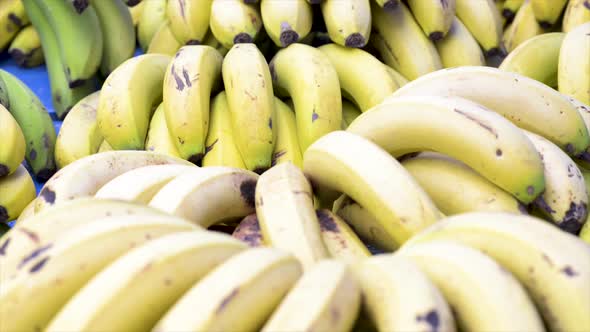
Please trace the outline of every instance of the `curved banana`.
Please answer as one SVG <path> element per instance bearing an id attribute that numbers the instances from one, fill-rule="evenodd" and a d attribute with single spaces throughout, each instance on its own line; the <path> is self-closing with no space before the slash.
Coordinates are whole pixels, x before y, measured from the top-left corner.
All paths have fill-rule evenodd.
<path id="1" fill-rule="evenodd" d="M 150 206 L 170 214 L 180 216 L 205 228 L 232 218 L 242 218 L 254 212 L 254 196 L 258 175 L 246 170 L 228 167 L 212 166 L 197 169 L 179 175 L 162 187 L 149 203 Z"/>
<path id="2" fill-rule="evenodd" d="M 181 158 L 168 129 L 164 111 L 163 104 L 160 104 L 153 114 L 148 130 L 145 143 L 145 150 L 178 158 Z M 102 141 L 107 144 L 106 141 Z"/>
<path id="3" fill-rule="evenodd" d="M 385 151 L 367 139 L 357 135 L 342 131 L 338 131 L 326 135 L 318 140 L 305 152 L 303 167 L 305 173 L 309 178 L 314 187 L 322 187 L 347 194 L 368 210 L 399 246 L 415 233 L 440 219 L 441 214 L 434 204 L 424 191 L 402 166 Z"/>
<path id="4" fill-rule="evenodd" d="M 316 210 L 316 214 L 320 225 L 321 236 L 327 250 L 332 258 L 347 262 L 354 262 L 365 259 L 371 256 L 371 252 L 369 250 L 347 223 L 337 215 L 327 209 Z"/>
<path id="5" fill-rule="evenodd" d="M 260 0 L 260 7 L 261 16 L 265 29 L 269 36 L 275 44 L 280 47 L 286 47 L 303 39 L 310 33 L 312 26 L 312 19 L 313 13 L 312 6 L 305 0 L 278 1 L 274 0 Z"/>
<path id="6" fill-rule="evenodd" d="M 171 56 L 175 55 L 182 45 L 176 38 L 173 34 L 171 30 L 171 24 L 169 20 L 165 20 L 157 29 L 152 37 L 146 52 L 148 54 L 162 54 Z"/>
<path id="7" fill-rule="evenodd" d="M 340 129 L 342 112 L 341 107 L 341 95 L 338 74 L 327 55 L 314 47 L 297 43 L 279 51 L 273 58 L 269 66 L 277 95 L 288 95 L 292 98 L 297 122 L 297 132 L 301 151 L 304 152 L 310 144 L 327 133 Z"/>
<path id="8" fill-rule="evenodd" d="M 209 28 L 210 14 L 213 0 L 197 0 L 179 1 L 169 0 L 167 2 L 166 13 L 167 17 L 170 21 L 170 29 L 181 45 L 185 45 L 198 44 L 202 42 Z"/>
<path id="9" fill-rule="evenodd" d="M 443 67 L 448 68 L 463 66 L 484 66 L 486 62 L 482 51 L 478 43 L 465 26 L 457 17 L 454 17 L 452 24 L 446 36 L 435 43 L 438 53 L 440 56 Z"/>
<path id="10" fill-rule="evenodd" d="M 260 174 L 271 166 L 272 153 L 276 137 L 276 130 L 272 125 L 275 119 L 273 84 L 269 67 L 263 55 L 254 44 L 235 44 L 225 56 L 222 66 L 222 75 L 231 116 L 234 139 L 246 168 Z M 231 1 L 215 1 L 215 3 L 223 3 Z M 230 0 L 233 2 L 242 0 Z"/>
<path id="11" fill-rule="evenodd" d="M 205 276 L 183 295 L 161 319 L 152 331 L 156 332 L 188 330 L 201 331 L 225 331 L 232 330 L 237 326 L 246 331 L 253 331 L 261 327 L 302 274 L 302 268 L 295 257 L 281 251 L 269 248 L 252 248 L 231 257 Z M 248 315 L 235 314 L 248 311 Z M 255 308 L 251 305 L 256 302 Z"/>
<path id="12" fill-rule="evenodd" d="M 504 45 L 508 53 L 512 52 L 517 47 L 524 42 L 543 33 L 543 31 L 540 25 L 535 19 L 530 0 L 526 0 L 522 5 L 511 24 L 505 29 L 502 39 Z"/>
<path id="13" fill-rule="evenodd" d="M 563 10 L 567 4 L 568 0 L 530 0 L 533 8 L 535 18 L 543 28 L 547 29 L 553 26 L 560 17 Z"/>
<path id="14" fill-rule="evenodd" d="M 354 102 L 363 113 L 384 100 L 388 96 L 398 89 L 399 87 L 388 71 L 385 65 L 372 55 L 364 50 L 343 47 L 336 44 L 328 44 L 317 48 L 321 51 L 328 57 L 338 75 L 341 90 L 344 95 L 350 96 L 350 100 Z"/>
<path id="15" fill-rule="evenodd" d="M 263 332 L 286 331 L 325 331 L 342 332 L 351 331 L 361 306 L 361 290 L 351 270 L 346 264 L 332 260 L 324 260 L 305 273 L 295 284 L 259 331 Z M 341 319 L 334 319 L 334 312 L 338 312 Z"/>
<path id="16" fill-rule="evenodd" d="M 53 154 L 56 138 L 55 128 L 50 116 L 40 100 L 25 84 L 13 75 L 1 69 L 0 70 L 0 102 L 11 114 L 18 124 L 23 133 L 26 145 L 25 159 L 33 174 L 39 181 L 45 181 L 55 173 L 56 168 Z"/>
<path id="17" fill-rule="evenodd" d="M 112 217 L 88 223 L 61 235 L 59 241 L 51 242 L 31 253 L 22 263 L 15 279 L 4 282 L 0 292 L 0 300 L 3 304 L 0 308 L 0 320 L 3 324 L 2 328 L 11 331 L 31 331 L 37 329 L 45 330 L 50 321 L 76 292 L 102 269 L 135 246 L 167 234 L 195 230 L 195 226 L 181 219 L 173 219 L 168 216 L 145 216 L 140 220 L 130 220 L 126 217 Z"/>
<path id="18" fill-rule="evenodd" d="M 126 4 L 121 0 L 113 0 L 111 1 L 92 1 L 91 6 L 95 10 L 99 20 L 102 33 L 104 37 L 103 44 L 103 50 L 100 68 L 101 73 L 106 77 L 122 63 L 133 56 L 136 46 L 136 32 L 131 14 Z M 117 36 L 115 39 L 110 36 Z"/>
<path id="19" fill-rule="evenodd" d="M 456 2 L 453 0 L 442 1 L 438 0 L 430 0 L 426 1 L 422 0 L 409 0 L 408 3 L 413 15 L 420 26 L 429 39 L 436 42 L 446 36 L 451 27 L 455 13 Z"/>
<path id="20" fill-rule="evenodd" d="M 3 51 L 15 37 L 19 31 L 29 23 L 28 16 L 21 0 L 4 0 L 0 5 L 0 51 Z"/>
<path id="21" fill-rule="evenodd" d="M 3 142 L 0 145 L 0 179 L 9 175 L 16 171 L 24 160 L 26 145 L 23 132 L 15 119 L 7 109 L 0 104 L 0 140 Z"/>
<path id="22" fill-rule="evenodd" d="M 156 193 L 169 182 L 180 175 L 196 168 L 196 166 L 167 164 L 163 165 L 150 165 L 134 169 L 124 173 L 114 178 L 101 187 L 93 197 L 104 199 L 111 199 L 127 201 L 147 205 Z"/>
<path id="23" fill-rule="evenodd" d="M 540 136 L 526 131 L 523 131 L 538 151 L 541 156 L 544 166 L 544 171 L 546 186 L 545 191 L 536 199 L 534 203 L 540 210 L 563 230 L 575 234 L 577 234 L 585 221 L 588 213 L 588 196 L 582 174 L 573 160 L 554 144 Z"/>
<path id="24" fill-rule="evenodd" d="M 558 80 L 559 91 L 564 94 L 575 98 L 585 104 L 590 104 L 590 22 L 578 26 L 567 34 L 564 39 L 559 53 Z"/>
<path id="25" fill-rule="evenodd" d="M 31 176 L 23 165 L 19 165 L 17 169 L 11 174 L 0 178 L 0 223 L 7 222 L 18 218 L 26 206 L 35 199 L 36 195 L 35 186 L 31 177 Z"/>
<path id="26" fill-rule="evenodd" d="M 446 215 L 451 215 L 474 211 L 502 211 L 520 214 L 528 214 L 525 206 L 521 204 L 518 200 L 464 164 L 452 158 L 434 153 L 422 153 L 416 157 L 402 161 L 402 164 L 432 199 L 439 209 Z"/>
<path id="27" fill-rule="evenodd" d="M 439 290 L 427 276 L 410 259 L 397 255 L 386 254 L 369 258 L 354 266 L 354 271 L 363 292 L 363 305 L 370 319 L 379 331 L 456 331 L 455 322 L 450 307 Z"/>
<path id="28" fill-rule="evenodd" d="M 255 41 L 262 28 L 263 24 L 258 6 L 246 3 L 241 0 L 226 0 L 222 1 L 213 1 L 211 8 L 210 21 L 209 26 L 212 33 L 217 40 L 227 49 L 231 49 L 234 44 L 247 43 L 251 43 Z"/>
<path id="29" fill-rule="evenodd" d="M 98 127 L 106 141 L 116 150 L 140 150 L 144 149 L 148 126 L 154 107 L 161 103 L 162 93 L 162 87 L 166 70 L 171 59 L 168 55 L 152 54 L 145 54 L 127 60 L 109 75 L 102 87 L 97 114 Z"/>
<path id="30" fill-rule="evenodd" d="M 519 10 L 519 9 L 525 1 L 526 0 L 506 0 L 503 5 L 502 8 L 502 15 L 507 21 L 508 22 L 512 22 L 516 14 Z"/>
<path id="31" fill-rule="evenodd" d="M 330 39 L 335 43 L 342 46 L 356 48 L 362 48 L 367 44 L 371 32 L 372 10 L 369 0 L 340 0 L 338 1 L 324 1 L 320 4 L 322 16 Z"/>
<path id="32" fill-rule="evenodd" d="M 562 30 L 564 33 L 568 33 L 576 27 L 585 23 L 590 22 L 590 5 L 587 0 L 569 0 L 563 17 Z"/>
<path id="33" fill-rule="evenodd" d="M 486 253 L 514 275 L 525 287 L 552 331 L 583 331 L 590 329 L 590 318 L 587 314 L 590 310 L 590 282 L 590 252 L 586 243 L 574 236 L 536 218 L 505 213 L 485 213 L 481 212 L 464 214 L 444 219 L 413 238 L 408 244 L 435 241 L 451 241 L 471 246 Z"/>
<path id="34" fill-rule="evenodd" d="M 513 195 L 523 203 L 531 203 L 545 188 L 542 161 L 536 149 L 519 128 L 500 115 L 478 104 L 459 97 L 444 97 L 425 96 L 421 97 L 400 97 L 392 98 L 360 116 L 348 127 L 347 131 L 364 137 L 372 141 L 397 158 L 407 153 L 428 150 L 439 152 L 448 155 L 465 163 L 490 181 Z"/>
<path id="35" fill-rule="evenodd" d="M 17 65 L 22 67 L 29 68 L 38 66 L 44 63 L 44 57 L 40 39 L 36 29 L 33 25 L 29 25 L 20 30 L 11 43 L 8 52 Z"/>
<path id="36" fill-rule="evenodd" d="M 376 47 L 387 65 L 399 72 L 405 77 L 411 80 L 428 73 L 442 68 L 441 60 L 432 41 L 429 40 L 413 17 L 409 9 L 401 2 L 398 7 L 392 10 L 385 10 L 372 2 L 371 9 L 373 17 L 372 21 L 374 38 L 383 40 Z"/>
<path id="37" fill-rule="evenodd" d="M 146 52 L 155 34 L 162 24 L 167 21 L 166 10 L 167 0 L 150 0 L 145 2 L 145 4 L 138 21 L 137 26 L 137 38 L 140 46 L 143 51 Z"/>
<path id="38" fill-rule="evenodd" d="M 89 95 L 78 102 L 66 116 L 62 124 L 56 141 L 55 152 L 55 158 L 57 166 L 60 169 L 77 160 L 90 155 L 97 153 L 100 145 L 104 138 L 98 128 L 96 116 L 99 101 L 100 91 L 98 91 Z"/>
<path id="39" fill-rule="evenodd" d="M 229 236 L 213 232 L 192 231 L 171 234 L 160 237 L 126 253 L 102 270 L 75 294 L 51 321 L 45 331 L 87 331 L 110 330 L 129 331 L 134 330 L 149 331 L 168 309 L 196 282 L 227 259 L 245 249 L 245 245 Z M 142 319 L 129 319 L 129 309 L 141 315 Z"/>
<path id="40" fill-rule="evenodd" d="M 238 150 L 233 136 L 232 129 L 231 116 L 225 91 L 221 91 L 211 102 L 211 106 L 209 126 L 207 137 L 205 141 L 205 154 L 202 160 L 202 166 L 224 166 L 245 169 L 246 167 Z"/>
<path id="41" fill-rule="evenodd" d="M 193 45 L 180 48 L 168 66 L 164 79 L 163 87 L 163 105 L 167 126 L 174 143 L 182 158 L 186 159 L 196 164 L 200 164 L 205 153 L 206 141 L 209 124 L 210 101 L 212 90 L 219 87 L 222 79 L 221 73 L 223 57 L 215 48 L 204 45 Z"/>
<path id="42" fill-rule="evenodd" d="M 498 69 L 517 73 L 521 75 L 526 76 L 541 82 L 553 88 L 557 88 L 558 84 L 558 65 L 560 49 L 565 36 L 565 33 L 556 32 L 554 33 L 545 33 L 531 38 L 525 41 L 509 53 L 507 57 L 502 62 Z"/>
<path id="43" fill-rule="evenodd" d="M 518 126 L 547 138 L 559 146 L 571 156 L 577 156 L 584 152 L 590 142 L 590 137 L 581 117 L 575 108 L 566 97 L 546 85 L 524 76 L 488 67 L 467 66 L 435 72 L 410 83 L 395 91 L 392 97 L 433 95 L 456 96 L 469 99 L 497 112 L 510 120 Z"/>
<path id="44" fill-rule="evenodd" d="M 67 1 L 61 0 L 33 0 L 44 15 L 55 35 L 63 64 L 68 83 L 70 88 L 74 88 L 83 85 L 85 81 L 90 79 L 98 70 L 102 60 L 104 40 L 111 36 L 103 36 L 98 15 L 92 6 L 85 9 L 82 13 L 78 13 Z M 44 28 L 39 27 L 40 30 Z"/>
<path id="45" fill-rule="evenodd" d="M 502 44 L 502 23 L 500 14 L 496 8 L 493 0 L 456 0 L 456 15 L 471 33 L 481 46 L 486 56 L 500 55 L 506 53 Z"/>
<path id="46" fill-rule="evenodd" d="M 274 167 L 261 175 L 256 187 L 255 199 L 256 211 L 264 241 L 268 245 L 291 253 L 297 257 L 306 270 L 322 259 L 329 257 L 329 253 L 322 240 L 319 222 L 314 209 L 311 186 L 302 171 L 291 163 L 284 163 Z"/>
<path id="47" fill-rule="evenodd" d="M 259 222 L 256 213 L 252 213 L 240 221 L 235 229 L 232 233 L 232 237 L 233 237 L 246 243 L 251 247 L 260 247 L 264 245 L 261 232 Z"/>
<path id="48" fill-rule="evenodd" d="M 49 207 L 66 201 L 88 196 L 93 196 L 97 190 L 110 180 L 123 173 L 136 168 L 149 165 L 166 164 L 170 164 L 193 165 L 181 159 L 151 152 L 141 151 L 112 151 L 97 154 L 85 157 L 74 162 L 61 169 L 48 181 L 44 185 L 39 194 L 35 210 L 37 212 Z"/>
<path id="49" fill-rule="evenodd" d="M 483 253 L 467 246 L 453 243 L 437 242 L 430 243 L 416 243 L 403 246 L 396 254 L 410 259 L 422 270 L 441 292 L 454 311 L 458 326 L 463 330 L 500 331 L 545 331 L 541 318 L 525 290 L 515 277 L 491 258 Z"/>
<path id="50" fill-rule="evenodd" d="M 291 106 L 283 102 L 279 99 L 275 98 L 276 125 L 277 127 L 277 138 L 273 153 L 272 166 L 286 162 L 290 162 L 301 169 L 302 166 L 302 154 L 299 141 L 296 120 L 296 116 Z"/>
<path id="51" fill-rule="evenodd" d="M 362 113 L 352 102 L 343 99 L 342 102 L 342 130 L 346 130 L 349 125 Z"/>

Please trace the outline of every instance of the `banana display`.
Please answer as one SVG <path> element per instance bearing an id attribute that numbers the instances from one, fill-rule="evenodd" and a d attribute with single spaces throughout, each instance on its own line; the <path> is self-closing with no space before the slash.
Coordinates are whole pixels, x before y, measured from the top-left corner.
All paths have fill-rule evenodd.
<path id="1" fill-rule="evenodd" d="M 40 51 L 48 69 L 56 115 L 63 120 L 57 137 L 48 113 L 25 83 L 0 69 L 0 225 L 16 219 L 11 229 L 0 228 L 0 331 L 229 331 L 427 331 L 590 332 L 590 92 L 590 7 L 585 1 L 549 0 L 340 0 L 126 0 L 4 0 L 0 6 L 0 28 L 12 31 L 0 34 L 0 40 L 23 65 L 38 64 Z M 45 182 L 36 196 L 33 178 Z M 137 44 L 145 53 L 133 56 Z"/>

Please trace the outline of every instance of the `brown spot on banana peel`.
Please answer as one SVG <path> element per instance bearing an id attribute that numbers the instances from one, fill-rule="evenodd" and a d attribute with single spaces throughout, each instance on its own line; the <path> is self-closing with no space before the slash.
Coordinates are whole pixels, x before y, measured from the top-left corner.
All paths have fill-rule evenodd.
<path id="1" fill-rule="evenodd" d="M 72 5 L 73 3 L 74 8 L 78 14 L 82 14 L 85 9 L 89 6 L 89 0 L 73 0 Z"/>
<path id="2" fill-rule="evenodd" d="M 566 276 L 570 277 L 574 277 L 578 275 L 579 275 L 579 273 L 575 271 L 572 267 L 568 265 L 561 269 L 560 272 L 564 273 Z"/>
<path id="3" fill-rule="evenodd" d="M 322 210 L 316 210 L 316 215 L 317 217 L 322 231 L 327 231 L 337 233 L 341 232 L 340 231 L 336 223 L 330 214 L 325 210 L 321 209 Z"/>
<path id="4" fill-rule="evenodd" d="M 239 288 L 236 288 L 222 300 L 218 308 L 216 309 L 215 314 L 219 314 L 223 312 L 225 308 L 231 301 L 234 297 L 238 295 L 239 291 Z"/>
<path id="5" fill-rule="evenodd" d="M 24 27 L 23 26 L 23 23 L 20 17 L 19 17 L 13 13 L 9 13 L 8 15 L 8 19 L 15 25 L 20 28 Z"/>
<path id="6" fill-rule="evenodd" d="M 192 83 L 189 76 L 188 71 L 183 66 L 182 73 L 185 80 L 185 83 L 187 87 L 192 87 Z"/>
<path id="7" fill-rule="evenodd" d="M 34 250 L 28 255 L 23 258 L 19 264 L 17 268 L 20 269 L 29 262 L 34 259 L 38 257 L 43 253 L 52 247 L 52 244 L 48 244 L 48 245 L 40 247 Z"/>
<path id="8" fill-rule="evenodd" d="M 364 37 L 364 36 L 359 33 L 354 33 L 345 38 L 345 45 L 346 47 L 357 48 L 361 48 L 365 46 L 367 41 Z"/>
<path id="9" fill-rule="evenodd" d="M 180 9 L 180 13 L 184 20 L 185 18 L 185 0 L 178 0 L 179 5 Z"/>
<path id="10" fill-rule="evenodd" d="M 586 9 L 590 10 L 590 0 L 585 0 L 583 4 Z"/>
<path id="11" fill-rule="evenodd" d="M 44 187 L 41 191 L 39 196 L 47 203 L 50 204 L 55 204 L 56 194 L 54 191 L 52 191 L 50 187 Z"/>
<path id="12" fill-rule="evenodd" d="M 176 72 L 175 67 L 173 64 L 171 68 L 171 73 L 176 83 L 176 90 L 181 91 L 183 91 L 185 87 L 184 81 L 182 79 Z"/>
<path id="13" fill-rule="evenodd" d="M 32 161 L 36 160 L 37 154 L 36 150 L 33 148 L 32 148 L 29 153 L 29 157 Z"/>
<path id="14" fill-rule="evenodd" d="M 25 234 L 31 241 L 37 244 L 41 243 L 40 242 L 40 239 L 38 235 L 34 232 L 27 229 L 23 227 L 19 227 L 15 229 Z"/>
<path id="15" fill-rule="evenodd" d="M 420 322 L 424 322 L 429 325 L 430 329 L 429 331 L 434 332 L 438 332 L 440 327 L 440 318 L 438 312 L 434 309 L 428 312 L 424 315 L 419 315 L 416 317 L 416 321 Z"/>
<path id="16" fill-rule="evenodd" d="M 260 175 L 264 173 L 265 171 L 269 169 L 269 167 L 263 166 L 259 166 L 261 167 L 257 167 L 252 170 L 255 173 Z"/>
<path id="17" fill-rule="evenodd" d="M 572 234 L 577 235 L 583 226 L 587 216 L 587 206 L 585 203 L 581 202 L 577 204 L 575 202 L 571 202 L 569 208 L 564 217 L 562 221 L 558 223 L 559 228 L 567 232 Z"/>
<path id="18" fill-rule="evenodd" d="M 46 257 L 44 258 L 30 268 L 29 273 L 35 273 L 40 271 L 46 264 L 49 259 L 49 257 Z"/>
<path id="19" fill-rule="evenodd" d="M 192 39 L 188 41 L 184 44 L 187 46 L 194 45 L 200 45 L 202 44 L 201 41 L 194 39 Z"/>
<path id="20" fill-rule="evenodd" d="M 6 251 L 11 241 L 11 239 L 9 236 L 0 247 L 0 256 L 4 256 L 6 255 Z"/>
<path id="21" fill-rule="evenodd" d="M 481 127 L 493 134 L 496 139 L 498 138 L 498 135 L 496 131 L 490 126 L 484 123 L 478 119 L 471 115 L 458 109 L 454 109 L 454 113 L 455 112 L 463 116 L 479 125 Z"/>
<path id="22" fill-rule="evenodd" d="M 143 0 L 126 0 L 126 2 L 127 6 L 132 7 L 133 7 L 140 3 Z"/>
<path id="23" fill-rule="evenodd" d="M 246 204 L 250 207 L 255 208 L 255 194 L 257 182 L 258 181 L 250 179 L 243 181 L 240 185 L 240 193 L 242 198 Z"/>
<path id="24" fill-rule="evenodd" d="M 252 43 L 253 41 L 253 37 L 246 33 L 240 33 L 236 35 L 233 40 L 234 44 L 247 43 Z"/>
<path id="25" fill-rule="evenodd" d="M 242 220 L 234 231 L 232 236 L 246 243 L 251 247 L 258 247 L 263 245 L 263 238 L 260 227 L 258 219 L 255 213 L 253 213 Z"/>
<path id="26" fill-rule="evenodd" d="M 544 200 L 543 196 L 538 196 L 534 201 L 534 205 L 536 206 L 543 211 L 549 214 L 552 214 L 556 212 L 556 211 L 551 208 L 548 203 Z"/>

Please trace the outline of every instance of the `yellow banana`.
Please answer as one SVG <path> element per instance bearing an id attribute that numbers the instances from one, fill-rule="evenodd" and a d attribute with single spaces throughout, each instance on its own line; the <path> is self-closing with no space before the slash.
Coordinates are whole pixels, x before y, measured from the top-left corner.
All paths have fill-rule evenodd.
<path id="1" fill-rule="evenodd" d="M 36 193 L 34 182 L 31 176 L 23 165 L 20 165 L 14 172 L 7 176 L 0 178 L 0 223 L 7 222 L 18 218 L 26 206 L 35 199 Z"/>
<path id="2" fill-rule="evenodd" d="M 145 150 L 178 158 L 181 158 L 180 154 L 174 142 L 167 125 L 166 121 L 164 107 L 162 103 L 156 109 L 150 121 L 145 143 Z"/>
<path id="3" fill-rule="evenodd" d="M 170 21 L 167 20 L 161 23 L 161 24 L 155 32 L 147 48 L 146 53 L 149 54 L 162 54 L 171 56 L 175 55 L 182 45 L 175 37 L 172 32 L 170 28 Z M 169 1 L 172 2 L 177 2 L 175 1 Z"/>
<path id="4" fill-rule="evenodd" d="M 575 98 L 585 104 L 590 104 L 590 21 L 575 28 L 567 34 L 564 39 L 559 53 L 558 80 L 559 91 L 564 94 Z"/>
<path id="5" fill-rule="evenodd" d="M 442 1 L 438 0 L 409 0 L 408 4 L 416 20 L 419 24 L 424 32 L 429 38 L 431 40 L 435 42 L 445 37 L 451 27 L 455 13 L 456 2 L 453 0 Z"/>
<path id="6" fill-rule="evenodd" d="M 371 31 L 371 8 L 369 0 L 340 0 L 338 1 L 324 1 L 320 4 L 322 16 L 324 20 L 330 39 L 335 43 L 345 47 L 362 48 L 367 44 Z"/>
<path id="7" fill-rule="evenodd" d="M 277 129 L 277 138 L 273 153 L 272 166 L 286 162 L 290 162 L 301 169 L 302 165 L 302 153 L 300 147 L 295 114 L 291 107 L 277 98 L 275 98 L 276 123 Z"/>
<path id="8" fill-rule="evenodd" d="M 542 34 L 543 30 L 539 24 L 535 19 L 530 0 L 526 0 L 520 8 L 511 24 L 504 31 L 502 40 L 507 52 L 511 52 L 519 45 L 535 36 Z"/>
<path id="9" fill-rule="evenodd" d="M 459 19 L 455 17 L 452 22 L 452 24 L 446 36 L 434 43 L 441 58 L 442 64 L 445 68 L 449 68 L 461 66 L 485 66 L 485 59 L 482 50 L 475 39 Z"/>
<path id="10" fill-rule="evenodd" d="M 5 0 L 0 3 L 0 51 L 2 51 L 6 48 L 21 29 L 29 23 L 29 20 L 21 0 Z"/>
<path id="11" fill-rule="evenodd" d="M 16 171 L 19 165 L 24 161 L 26 144 L 23 132 L 15 119 L 5 107 L 0 104 L 0 138 L 2 143 L 0 145 L 0 179 L 11 174 Z"/>
<path id="12" fill-rule="evenodd" d="M 227 49 L 231 49 L 234 44 L 245 43 L 251 43 L 255 41 L 263 25 L 258 6 L 246 3 L 241 0 L 225 0 L 221 1 L 213 1 L 211 8 L 210 19 L 210 29 L 215 38 Z"/>
<path id="13" fill-rule="evenodd" d="M 505 52 L 502 42 L 502 24 L 501 17 L 494 4 L 493 0 L 456 0 L 456 15 L 471 33 L 484 50 L 485 55 L 490 56 L 504 54 Z"/>
<path id="14" fill-rule="evenodd" d="M 172 32 L 181 45 L 190 45 L 202 43 L 209 27 L 211 7 L 213 0 L 196 0 L 180 1 L 168 0 L 167 3 L 166 13 L 167 17 L 170 21 L 170 28 Z"/>
<path id="15" fill-rule="evenodd" d="M 562 30 L 564 33 L 568 33 L 576 27 L 585 23 L 590 22 L 590 3 L 586 0 L 569 0 L 563 17 Z"/>
<path id="16" fill-rule="evenodd" d="M 354 262 L 365 259 L 371 256 L 370 251 L 346 222 L 338 216 L 327 209 L 316 210 L 316 214 L 320 225 L 322 239 L 331 257 L 335 259 L 347 262 Z"/>
<path id="17" fill-rule="evenodd" d="M 137 26 L 143 11 L 143 9 L 147 1 L 143 2 L 143 1 L 133 6 L 129 6 L 128 4 L 128 10 L 129 10 L 132 17 L 132 21 L 135 28 L 137 28 Z"/>
<path id="18" fill-rule="evenodd" d="M 261 15 L 265 30 L 275 44 L 280 47 L 285 47 L 291 44 L 299 41 L 307 36 L 311 30 L 312 26 L 312 19 L 313 13 L 312 6 L 305 0 L 275 1 L 277 0 L 260 0 L 260 7 Z"/>
<path id="19" fill-rule="evenodd" d="M 552 27 L 560 17 L 562 12 L 568 1 L 569 0 L 530 0 L 532 4 L 535 18 L 539 22 L 542 27 L 546 29 Z"/>
<path id="20" fill-rule="evenodd" d="M 8 52 L 19 67 L 35 67 L 44 63 L 44 56 L 39 35 L 33 25 L 28 25 L 28 26 L 19 31 L 11 43 Z"/>
<path id="21" fill-rule="evenodd" d="M 154 34 L 167 19 L 166 14 L 166 5 L 168 0 L 149 0 L 147 1 L 142 1 L 144 4 L 137 25 L 137 38 L 140 46 L 143 51 L 147 51 Z"/>

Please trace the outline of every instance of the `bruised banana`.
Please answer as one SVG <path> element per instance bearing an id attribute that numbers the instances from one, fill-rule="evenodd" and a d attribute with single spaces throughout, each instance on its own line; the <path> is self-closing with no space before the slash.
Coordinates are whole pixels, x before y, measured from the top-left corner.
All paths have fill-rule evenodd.
<path id="1" fill-rule="evenodd" d="M 145 150 L 156 153 L 167 155 L 172 157 L 181 158 L 178 150 L 169 131 L 167 126 L 163 104 L 160 104 L 154 112 L 150 121 L 145 143 Z M 111 146 L 107 147 L 104 148 L 109 148 L 112 150 Z M 107 144 L 106 141 L 102 141 Z"/>
<path id="2" fill-rule="evenodd" d="M 235 229 L 232 233 L 232 237 L 246 243 L 250 247 L 259 247 L 264 245 L 259 223 L 256 213 L 252 213 L 240 221 Z"/>

